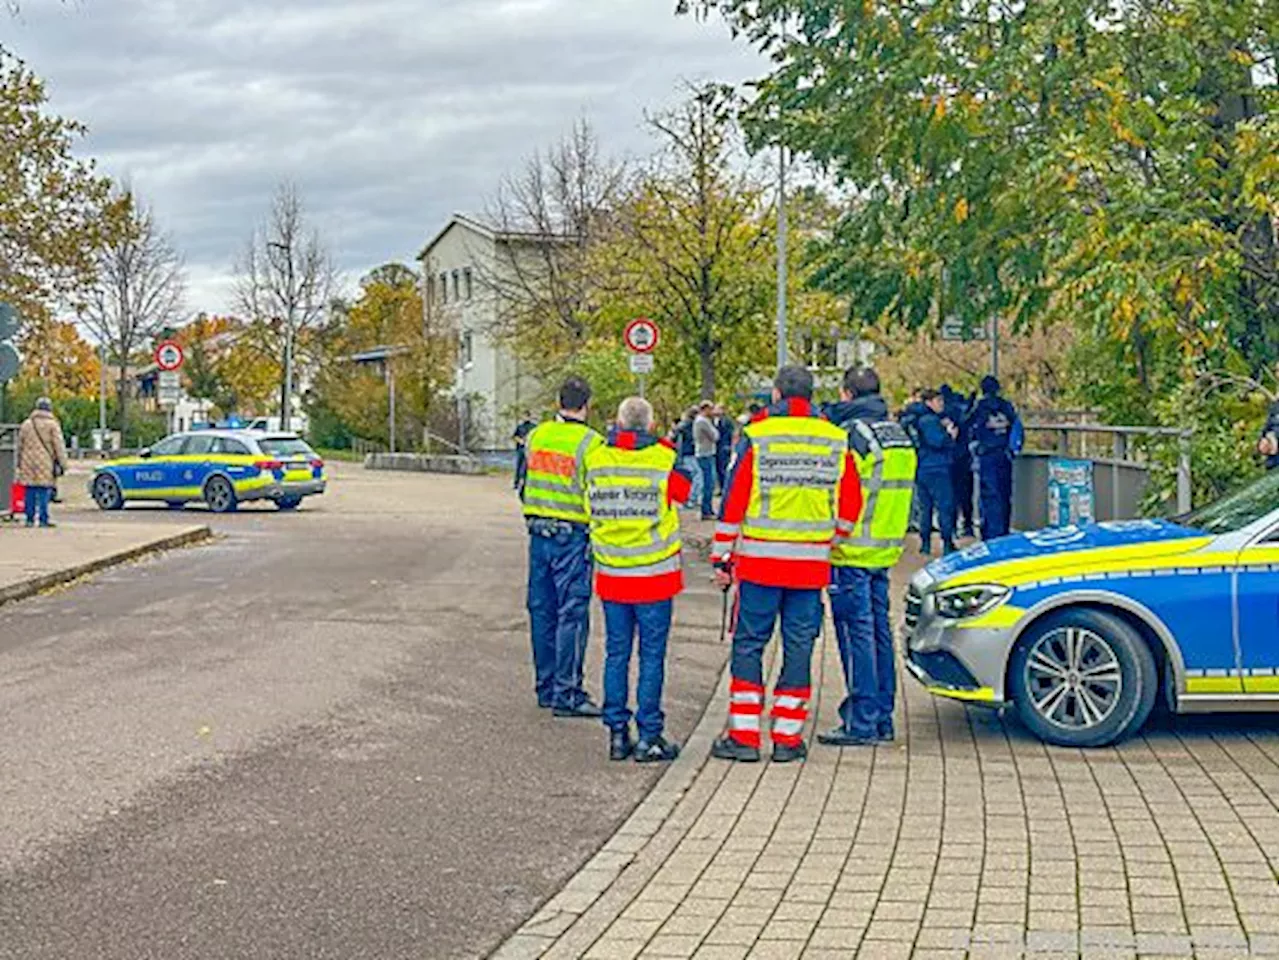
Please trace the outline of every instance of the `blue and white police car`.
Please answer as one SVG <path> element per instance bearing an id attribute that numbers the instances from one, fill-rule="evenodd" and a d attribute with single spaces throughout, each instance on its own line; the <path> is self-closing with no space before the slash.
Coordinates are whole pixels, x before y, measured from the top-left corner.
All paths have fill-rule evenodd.
<path id="1" fill-rule="evenodd" d="M 906 600 L 906 666 L 935 695 L 992 706 L 1012 706 L 1029 729 L 1047 742 L 1076 747 L 1105 745 L 1134 732 L 1144 723 L 1159 695 L 1177 712 L 1276 710 L 1280 697 L 1277 610 L 1280 605 L 1279 511 L 1277 477 L 1273 472 L 1214 503 L 1177 519 L 1106 522 L 1019 534 L 976 545 L 928 564 L 911 579 Z"/>
<path id="2" fill-rule="evenodd" d="M 269 500 L 282 510 L 296 509 L 305 497 L 323 493 L 327 482 L 324 462 L 302 439 L 291 433 L 264 433 L 244 430 L 214 429 L 176 433 L 133 455 L 98 465 L 89 483 L 90 494 L 102 510 L 121 509 L 127 500 L 160 501 L 176 508 L 193 501 L 202 501 L 214 512 L 232 512 L 242 501 Z"/>

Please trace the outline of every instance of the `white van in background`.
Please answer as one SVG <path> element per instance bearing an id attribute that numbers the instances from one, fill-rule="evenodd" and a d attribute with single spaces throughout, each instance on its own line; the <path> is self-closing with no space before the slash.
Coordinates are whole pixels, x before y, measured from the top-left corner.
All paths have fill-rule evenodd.
<path id="1" fill-rule="evenodd" d="M 295 414 L 290 418 L 292 422 L 287 426 L 282 426 L 281 418 L 277 416 L 257 417 L 245 422 L 242 428 L 246 430 L 272 432 L 293 432 L 299 435 L 305 435 L 309 426 L 307 416 L 300 414 Z"/>

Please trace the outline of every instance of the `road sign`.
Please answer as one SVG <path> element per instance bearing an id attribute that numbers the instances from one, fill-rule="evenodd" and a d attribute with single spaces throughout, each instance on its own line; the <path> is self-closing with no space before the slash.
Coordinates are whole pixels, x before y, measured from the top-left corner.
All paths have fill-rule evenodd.
<path id="1" fill-rule="evenodd" d="M 642 317 L 632 320 L 626 327 L 624 333 L 624 342 L 628 349 L 637 354 L 647 354 L 653 351 L 659 340 L 659 330 L 656 324 L 650 319 Z"/>
<path id="2" fill-rule="evenodd" d="M 181 395 L 181 385 L 180 376 L 176 370 L 162 370 L 159 375 L 157 387 L 157 399 L 162 406 L 175 406 Z"/>
<path id="3" fill-rule="evenodd" d="M 21 359 L 16 347 L 9 341 L 0 341 L 0 383 L 6 382 L 17 376 L 20 366 Z"/>
<path id="4" fill-rule="evenodd" d="M 154 355 L 155 363 L 160 370 L 165 372 L 178 370 L 182 366 L 184 359 L 184 354 L 181 346 L 173 340 L 165 340 L 157 344 Z"/>
<path id="5" fill-rule="evenodd" d="M 654 366 L 654 357 L 649 353 L 633 353 L 630 357 L 630 370 L 632 374 L 641 375 L 652 373 Z"/>
<path id="6" fill-rule="evenodd" d="M 973 325 L 966 329 L 964 322 L 961 318 L 952 316 L 944 318 L 941 327 L 941 339 L 947 341 L 959 341 L 966 342 L 987 339 L 987 331 L 984 325 Z"/>

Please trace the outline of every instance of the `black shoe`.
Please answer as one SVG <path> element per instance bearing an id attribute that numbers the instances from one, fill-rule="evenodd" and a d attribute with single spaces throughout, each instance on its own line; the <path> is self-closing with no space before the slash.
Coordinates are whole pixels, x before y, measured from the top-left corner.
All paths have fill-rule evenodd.
<path id="1" fill-rule="evenodd" d="M 635 763 L 668 762 L 674 760 L 679 754 L 680 750 L 678 745 L 668 742 L 660 735 L 652 740 L 641 740 L 635 745 L 634 754 Z"/>
<path id="2" fill-rule="evenodd" d="M 842 726 L 838 726 L 829 731 L 817 734 L 818 743 L 829 746 L 860 746 L 873 745 L 880 741 L 875 736 L 868 737 L 855 734 L 847 730 Z"/>
<path id="3" fill-rule="evenodd" d="M 802 742 L 795 746 L 774 743 L 771 760 L 775 763 L 785 763 L 803 760 L 807 757 L 807 746 Z"/>
<path id="4" fill-rule="evenodd" d="M 975 530 L 972 526 L 963 529 L 962 536 L 969 538 L 975 538 Z"/>
<path id="5" fill-rule="evenodd" d="M 571 707 L 563 707 L 557 706 L 552 708 L 553 717 L 562 718 L 597 719 L 603 714 L 601 708 L 589 699 L 584 699 L 575 706 Z"/>
<path id="6" fill-rule="evenodd" d="M 932 556 L 931 545 L 927 544 L 921 544 L 920 551 L 920 555 L 925 556 Z"/>
<path id="7" fill-rule="evenodd" d="M 881 727 L 877 733 L 877 740 L 880 742 L 893 742 L 895 739 L 895 732 L 893 726 L 888 726 L 886 727 Z"/>
<path id="8" fill-rule="evenodd" d="M 711 755 L 719 759 L 741 762 L 755 763 L 759 761 L 760 757 L 758 748 L 745 745 L 734 740 L 727 735 L 723 735 L 712 744 Z"/>
<path id="9" fill-rule="evenodd" d="M 943 556 L 954 553 L 957 549 L 954 543 L 950 541 L 944 541 L 943 546 Z"/>
<path id="10" fill-rule="evenodd" d="M 714 513 L 703 513 L 700 519 L 703 521 L 708 521 L 717 519 Z"/>
<path id="11" fill-rule="evenodd" d="M 611 731 L 609 757 L 610 761 L 624 761 L 632 755 L 634 748 L 628 729 L 625 728 Z"/>
<path id="12" fill-rule="evenodd" d="M 553 703 L 551 699 L 539 697 L 537 700 L 537 704 L 540 709 L 552 709 Z"/>

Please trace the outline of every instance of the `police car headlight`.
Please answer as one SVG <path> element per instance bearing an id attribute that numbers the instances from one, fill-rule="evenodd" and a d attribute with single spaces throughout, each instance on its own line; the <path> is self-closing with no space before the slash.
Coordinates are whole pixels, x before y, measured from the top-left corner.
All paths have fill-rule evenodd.
<path id="1" fill-rule="evenodd" d="M 997 607 L 1007 599 L 1011 592 L 1011 588 L 993 584 L 972 584 L 937 591 L 934 595 L 934 607 L 938 616 L 949 619 L 962 619 L 981 615 Z"/>

